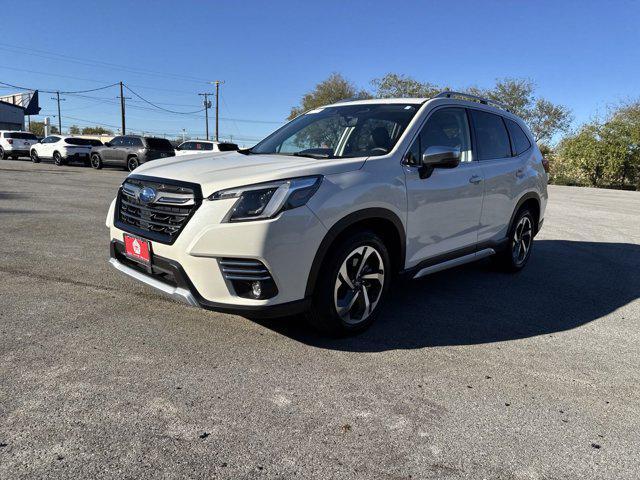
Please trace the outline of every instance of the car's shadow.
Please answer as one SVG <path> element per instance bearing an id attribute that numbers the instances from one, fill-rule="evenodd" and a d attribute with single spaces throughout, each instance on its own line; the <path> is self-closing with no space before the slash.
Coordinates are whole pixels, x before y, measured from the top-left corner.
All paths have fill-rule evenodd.
<path id="1" fill-rule="evenodd" d="M 529 263 L 523 271 L 514 275 L 497 272 L 485 261 L 433 275 L 420 280 L 397 282 L 379 317 L 370 329 L 356 336 L 338 339 L 330 338 L 314 332 L 300 317 L 259 322 L 264 326 L 306 344 L 336 350 L 373 352 L 397 349 L 408 349 L 435 346 L 478 344 L 524 338 L 568 330 L 598 319 L 640 297 L 640 244 L 608 243 L 550 240 L 537 240 Z"/>

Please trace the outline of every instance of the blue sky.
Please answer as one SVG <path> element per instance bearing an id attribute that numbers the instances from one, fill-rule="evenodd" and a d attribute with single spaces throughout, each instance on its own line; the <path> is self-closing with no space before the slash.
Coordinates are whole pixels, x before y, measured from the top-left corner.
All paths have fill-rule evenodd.
<path id="1" fill-rule="evenodd" d="M 201 99 L 196 93 L 213 90 L 205 81 L 222 79 L 221 134 L 227 139 L 231 134 L 239 143 L 250 144 L 277 127 L 304 93 L 332 72 L 340 72 L 358 86 L 369 89 L 371 79 L 393 72 L 409 75 L 423 81 L 460 87 L 472 85 L 489 86 L 499 77 L 528 77 L 537 83 L 538 94 L 572 109 L 576 125 L 606 111 L 607 106 L 640 96 L 640 2 L 544 1 L 459 1 L 455 2 L 385 1 L 164 1 L 55 2 L 22 0 L 16 18 L 25 22 L 3 22 L 0 40 L 0 81 L 16 85 L 51 90 L 83 90 L 123 81 L 143 97 L 168 109 L 184 111 L 198 110 Z M 85 97 L 67 96 L 62 105 L 63 126 L 93 124 L 119 125 L 118 91 L 114 88 L 88 93 Z M 177 115 L 153 109 L 130 94 L 127 128 L 177 136 L 184 127 L 191 136 L 204 135 L 204 115 Z M 42 113 L 55 114 L 55 104 L 49 94 L 41 94 Z"/>

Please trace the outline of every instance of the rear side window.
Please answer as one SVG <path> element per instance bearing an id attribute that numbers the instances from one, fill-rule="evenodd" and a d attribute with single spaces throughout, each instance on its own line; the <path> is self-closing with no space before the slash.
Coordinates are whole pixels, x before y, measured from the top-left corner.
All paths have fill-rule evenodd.
<path id="1" fill-rule="evenodd" d="M 169 140 L 160 138 L 147 137 L 145 140 L 148 148 L 155 150 L 168 151 L 172 151 L 173 147 Z"/>
<path id="2" fill-rule="evenodd" d="M 142 147 L 143 145 L 142 141 L 140 138 L 132 137 L 125 137 L 124 145 L 130 147 Z"/>
<path id="3" fill-rule="evenodd" d="M 73 145 L 92 146 L 98 146 L 103 144 L 98 140 L 92 139 L 79 138 L 71 137 L 73 138 L 69 138 L 65 139 L 65 143 Z"/>
<path id="4" fill-rule="evenodd" d="M 505 119 L 511 138 L 515 155 L 518 156 L 526 151 L 531 148 L 531 144 L 527 136 L 519 125 L 515 122 L 509 119 Z"/>
<path id="5" fill-rule="evenodd" d="M 188 148 L 188 150 L 194 150 L 198 151 L 211 150 L 213 149 L 213 144 L 209 143 L 197 142 L 191 142 Z"/>
<path id="6" fill-rule="evenodd" d="M 235 151 L 239 149 L 238 145 L 233 143 L 219 143 L 218 146 L 219 151 Z"/>
<path id="7" fill-rule="evenodd" d="M 7 138 L 17 139 L 30 140 L 37 140 L 37 138 L 34 134 L 27 132 L 16 132 L 12 133 L 6 133 L 5 136 Z"/>
<path id="8" fill-rule="evenodd" d="M 470 110 L 475 130 L 477 146 L 478 160 L 487 160 L 511 157 L 511 150 L 509 138 L 504 122 L 501 116 L 486 112 L 477 110 Z"/>

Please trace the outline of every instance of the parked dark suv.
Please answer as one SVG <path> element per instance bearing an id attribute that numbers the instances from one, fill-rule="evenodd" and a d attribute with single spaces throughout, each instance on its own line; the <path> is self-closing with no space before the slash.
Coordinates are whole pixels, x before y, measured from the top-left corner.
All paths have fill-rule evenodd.
<path id="1" fill-rule="evenodd" d="M 151 160 L 174 156 L 175 151 L 170 141 L 166 139 L 153 137 L 133 136 L 128 135 L 114 137 L 111 141 L 106 143 L 102 146 L 92 148 L 91 153 L 91 166 L 95 169 L 100 169 L 104 165 L 116 165 L 124 167 L 130 171 L 134 170 L 141 164 Z"/>

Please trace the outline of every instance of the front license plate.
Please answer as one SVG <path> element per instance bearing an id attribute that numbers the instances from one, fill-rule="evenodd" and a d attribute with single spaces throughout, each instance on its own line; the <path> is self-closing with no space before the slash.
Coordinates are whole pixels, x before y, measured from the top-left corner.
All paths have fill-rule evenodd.
<path id="1" fill-rule="evenodd" d="M 142 263 L 148 266 L 151 262 L 151 243 L 147 240 L 142 239 L 125 234 L 124 233 L 125 255 L 134 260 Z"/>

